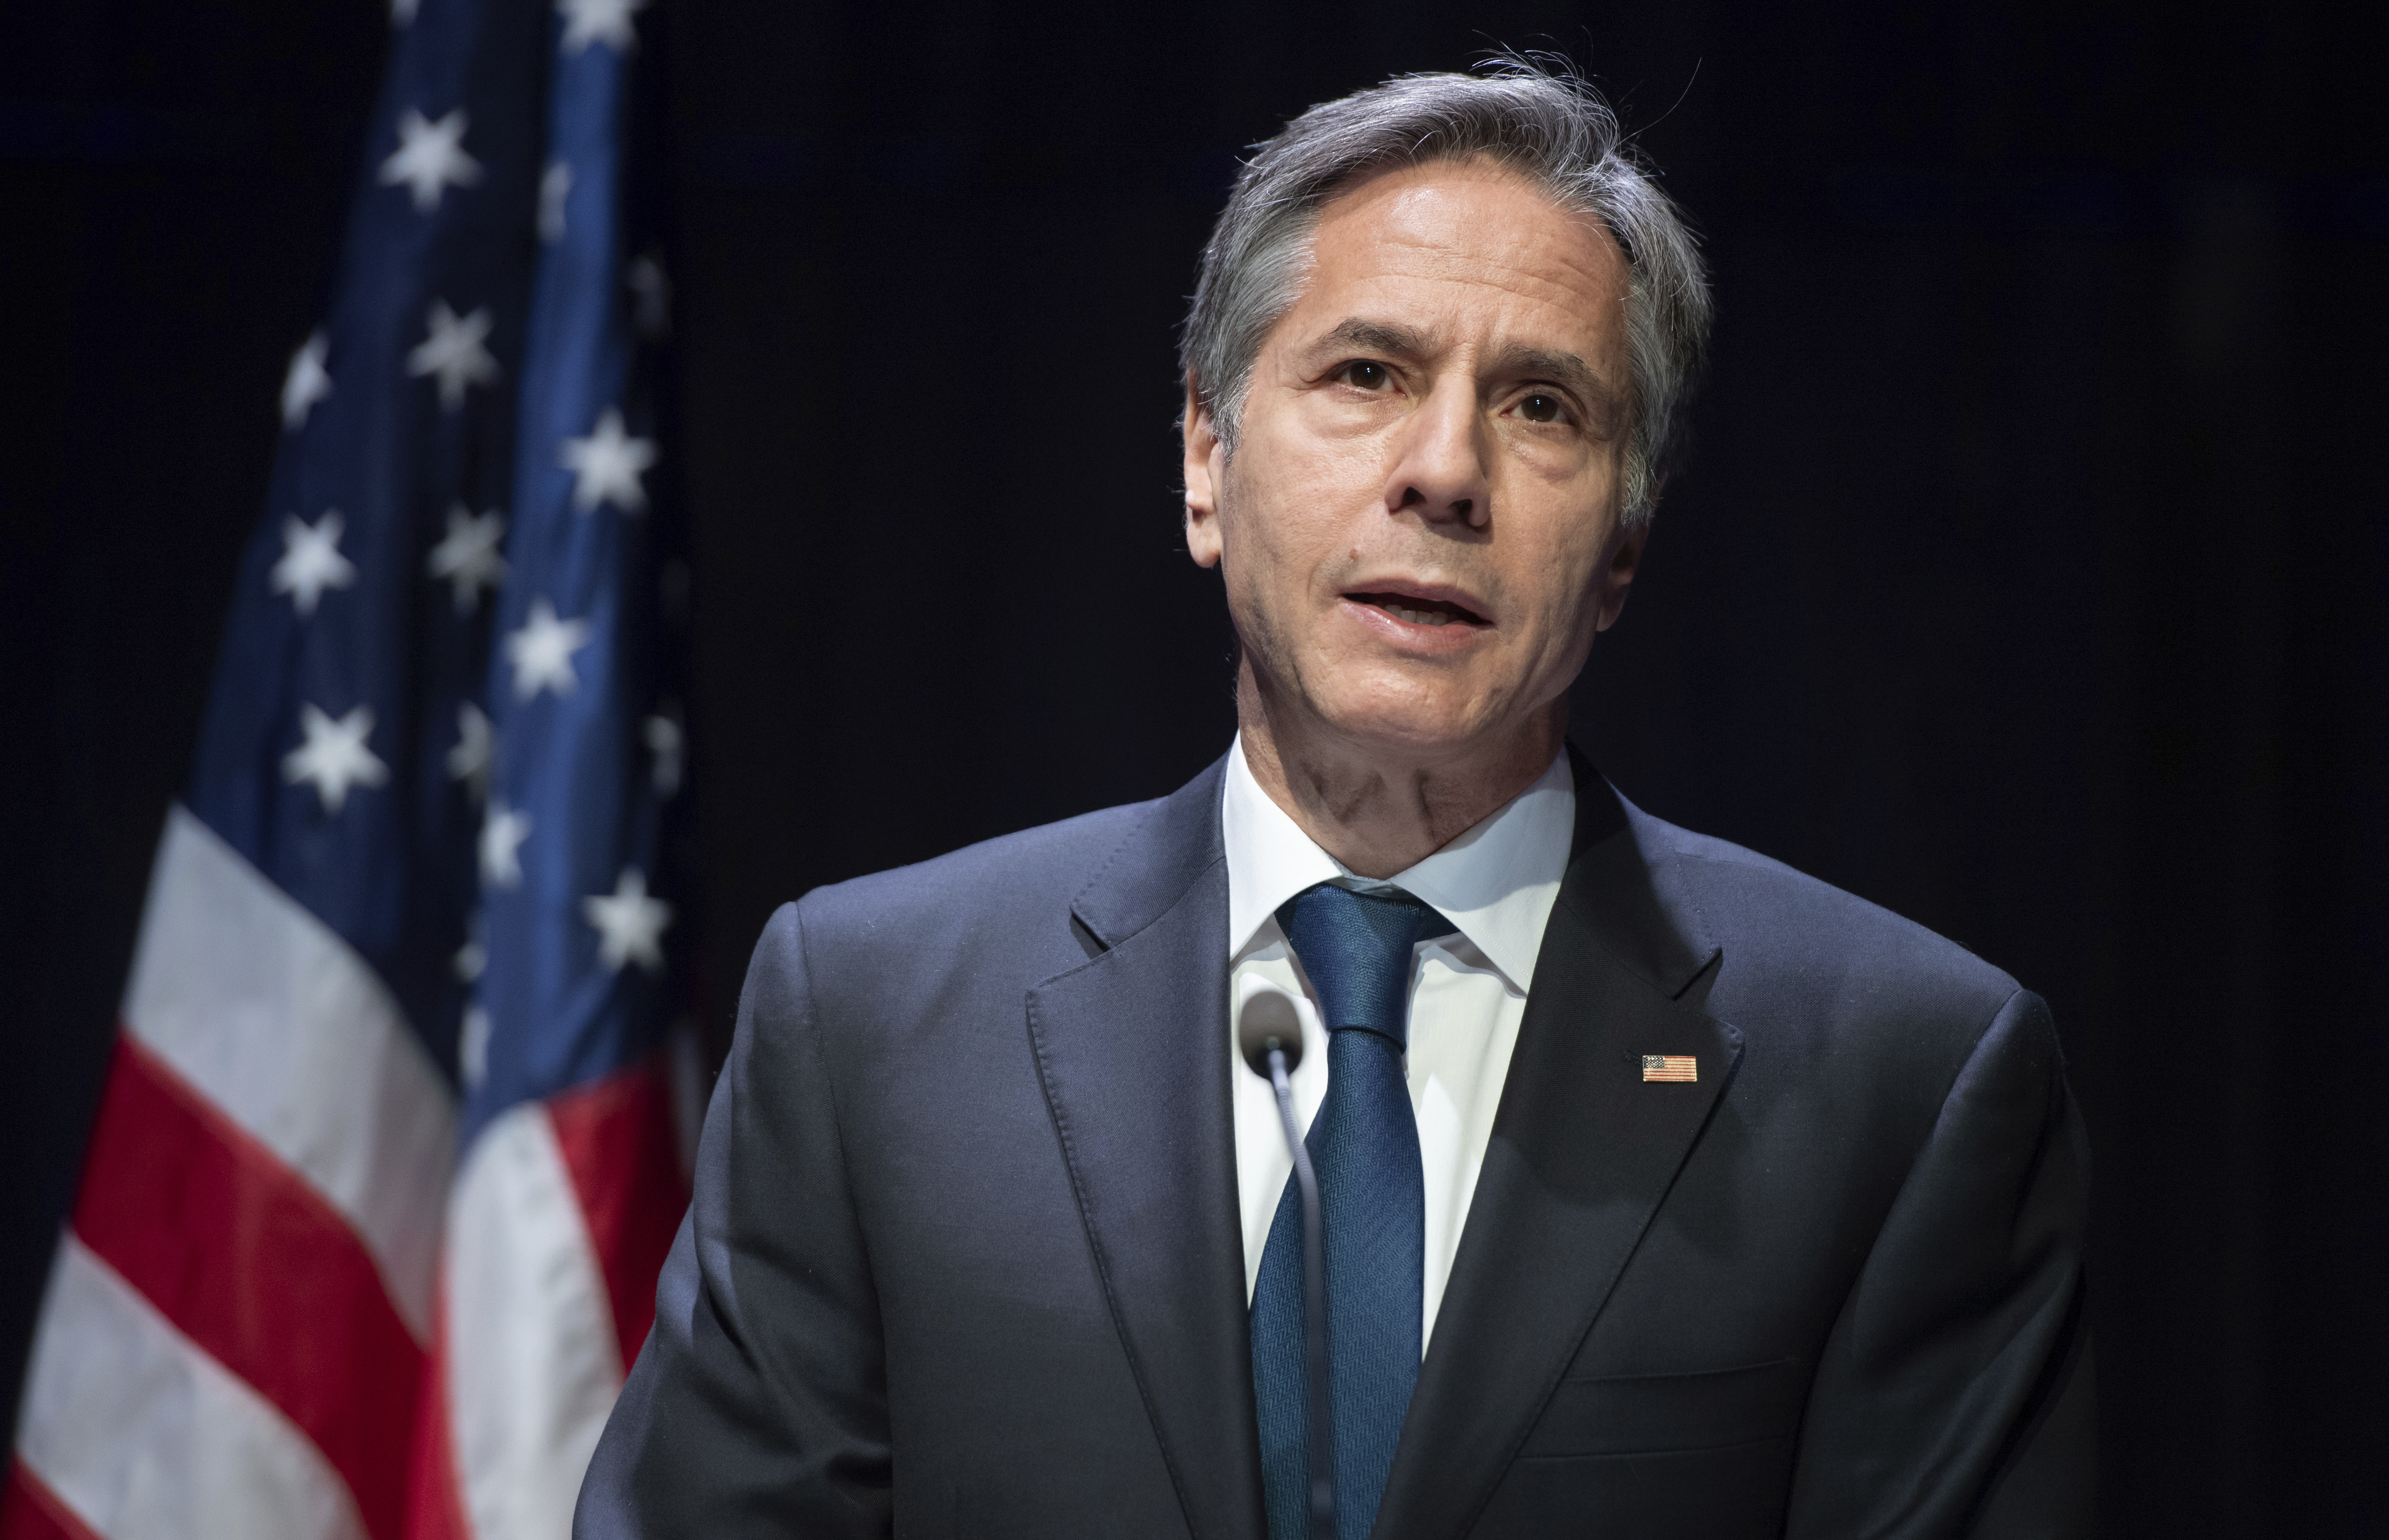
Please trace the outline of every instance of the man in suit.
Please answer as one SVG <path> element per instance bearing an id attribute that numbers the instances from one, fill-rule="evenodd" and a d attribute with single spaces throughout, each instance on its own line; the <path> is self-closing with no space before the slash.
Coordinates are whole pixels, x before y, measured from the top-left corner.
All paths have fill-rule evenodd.
<path id="1" fill-rule="evenodd" d="M 1245 169 L 1206 253 L 1184 342 L 1186 536 L 1195 561 L 1220 567 L 1239 639 L 1237 740 L 1182 790 L 812 893 L 777 914 L 758 946 L 654 1328 L 594 1459 L 575 1528 L 580 1536 L 1182 1535 L 1292 1540 L 1306 1532 L 1302 1243 L 1271 1088 L 1239 1066 L 1231 1014 L 1256 993 L 1293 998 L 1306 1044 L 1292 1086 L 1322 1194 L 1335 1497 L 1344 1537 L 2076 1535 L 2089 1523 L 2091 1383 L 2083 1302 L 2084 1146 L 2046 1009 L 2002 973 L 1918 928 L 1761 857 L 1642 815 L 1565 743 L 1567 688 L 1633 582 L 1708 310 L 1693 241 L 1590 90 L 1515 61 L 1479 76 L 1413 76 L 1309 110 Z"/>

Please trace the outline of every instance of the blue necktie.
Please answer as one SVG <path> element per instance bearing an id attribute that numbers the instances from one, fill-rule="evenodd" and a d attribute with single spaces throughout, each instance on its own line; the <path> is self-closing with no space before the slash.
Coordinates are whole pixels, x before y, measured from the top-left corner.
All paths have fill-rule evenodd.
<path id="1" fill-rule="evenodd" d="M 1330 1033 L 1328 1091 L 1306 1139 L 1318 1178 L 1323 1224 L 1338 1540 L 1364 1540 L 1373 1526 L 1417 1377 L 1423 1347 L 1424 1187 L 1420 1146 L 1404 1072 L 1409 987 L 1415 945 L 1454 929 L 1437 912 L 1402 893 L 1365 893 L 1321 883 L 1289 900 L 1276 917 L 1317 995 Z M 1301 1226 L 1297 1187 L 1290 1179 L 1270 1229 L 1251 1309 L 1250 1328 L 1270 1540 L 1305 1540 L 1309 1525 Z"/>

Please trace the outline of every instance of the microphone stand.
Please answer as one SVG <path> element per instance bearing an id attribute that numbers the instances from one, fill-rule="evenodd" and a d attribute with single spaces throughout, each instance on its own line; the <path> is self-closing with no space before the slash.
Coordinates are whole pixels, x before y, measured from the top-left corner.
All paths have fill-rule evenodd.
<path id="1" fill-rule="evenodd" d="M 1271 990 L 1248 998 L 1239 1022 L 1240 1048 L 1248 1067 L 1271 1081 L 1293 1165 L 1302 1215 L 1309 1540 L 1337 1540 L 1333 1415 L 1330 1384 L 1322 1212 L 1315 1172 L 1297 1123 L 1289 1076 L 1303 1053 L 1298 1019 L 1288 997 Z"/>
<path id="2" fill-rule="evenodd" d="M 1312 1540 L 1336 1540 L 1333 1437 L 1333 1413 L 1330 1394 L 1322 1233 L 1319 1195 L 1313 1167 L 1297 1127 L 1284 1051 L 1274 1047 L 1269 1052 L 1269 1064 L 1282 1124 L 1292 1153 L 1303 1215 L 1306 1362 L 1309 1421 L 1309 1513 Z"/>

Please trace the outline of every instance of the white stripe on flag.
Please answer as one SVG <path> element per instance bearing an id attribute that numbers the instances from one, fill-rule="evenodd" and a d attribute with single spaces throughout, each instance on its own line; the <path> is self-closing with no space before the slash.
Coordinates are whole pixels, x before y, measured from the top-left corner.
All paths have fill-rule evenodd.
<path id="1" fill-rule="evenodd" d="M 624 1378 L 606 1284 L 569 1171 L 543 1103 L 527 1103 L 503 1113 L 486 1127 L 468 1152 L 452 1200 L 446 1269 L 446 1382 L 463 1504 L 476 1540 L 565 1540 L 584 1470 Z"/>
<path id="2" fill-rule="evenodd" d="M 144 1298 L 70 1233 L 61 1239 L 33 1347 L 19 1425 L 19 1456 L 87 1525 L 109 1540 L 179 1540 L 187 1536 L 271 1536 L 275 1540 L 364 1540 L 364 1531 L 346 1487 L 312 1443 L 256 1392 L 174 1328 Z"/>
<path id="3" fill-rule="evenodd" d="M 382 982 L 337 933 L 281 892 L 196 817 L 178 805 L 171 811 L 157 859 L 123 1012 L 128 1029 L 324 1195 L 351 1222 L 372 1254 L 399 1314 L 420 1341 L 428 1341 L 441 1218 L 454 1156 L 456 1115 L 453 1097 Z"/>

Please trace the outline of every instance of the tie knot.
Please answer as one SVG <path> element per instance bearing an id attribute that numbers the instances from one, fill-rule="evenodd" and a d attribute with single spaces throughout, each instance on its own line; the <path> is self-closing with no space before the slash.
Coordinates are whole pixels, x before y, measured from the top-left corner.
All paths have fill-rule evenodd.
<path id="1" fill-rule="evenodd" d="M 1330 1031 L 1356 1027 L 1377 1033 L 1407 1047 L 1407 990 L 1412 956 L 1419 942 L 1452 932 L 1452 925 L 1434 909 L 1401 892 L 1362 892 L 1322 882 L 1297 894 L 1276 912 L 1279 923 L 1317 993 Z"/>

